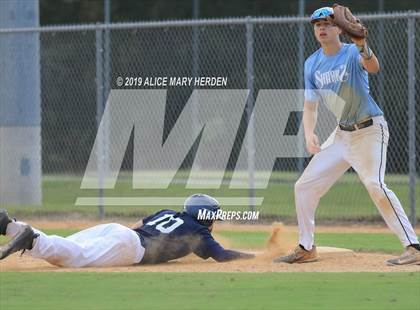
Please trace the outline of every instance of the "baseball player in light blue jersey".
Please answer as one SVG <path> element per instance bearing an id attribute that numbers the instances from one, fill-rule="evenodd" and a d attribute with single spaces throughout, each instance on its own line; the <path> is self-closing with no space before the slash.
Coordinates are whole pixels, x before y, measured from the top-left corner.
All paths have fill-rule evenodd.
<path id="1" fill-rule="evenodd" d="M 315 212 L 320 199 L 343 174 L 351 167 L 355 170 L 388 226 L 398 237 L 406 250 L 400 257 L 388 260 L 388 265 L 420 264 L 420 248 L 418 239 L 396 195 L 386 186 L 384 179 L 386 164 L 386 155 L 389 136 L 387 123 L 381 110 L 369 93 L 368 73 L 376 73 L 380 70 L 378 60 L 364 39 L 352 39 L 354 44 L 343 44 L 338 37 L 342 31 L 327 18 L 335 13 L 329 6 L 316 10 L 311 17 L 315 36 L 321 47 L 306 60 L 304 69 L 305 79 L 305 98 L 303 120 L 307 150 L 314 155 L 309 164 L 295 185 L 295 200 L 299 229 L 299 244 L 290 255 L 277 258 L 275 262 L 297 263 L 314 261 L 319 258 L 314 244 Z M 332 142 L 324 148 L 319 145 L 318 137 L 314 132 L 317 120 L 317 111 L 319 103 L 325 101 L 324 90 L 336 93 L 345 103 L 339 121 L 338 127 L 332 137 Z"/>

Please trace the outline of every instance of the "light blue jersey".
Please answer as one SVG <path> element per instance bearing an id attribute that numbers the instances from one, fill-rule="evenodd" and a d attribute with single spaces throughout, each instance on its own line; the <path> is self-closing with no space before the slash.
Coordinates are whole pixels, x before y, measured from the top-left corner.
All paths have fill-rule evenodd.
<path id="1" fill-rule="evenodd" d="M 305 78 L 305 100 L 323 102 L 324 98 L 323 93 L 317 90 L 331 90 L 345 101 L 345 105 L 341 116 L 340 123 L 347 126 L 355 124 L 374 116 L 384 115 L 383 113 L 369 93 L 368 73 L 364 70 L 360 61 L 361 57 L 357 48 L 354 44 L 348 44 L 342 43 L 341 49 L 334 55 L 330 56 L 324 55 L 322 48 L 313 53 L 305 62 L 304 72 Z"/>

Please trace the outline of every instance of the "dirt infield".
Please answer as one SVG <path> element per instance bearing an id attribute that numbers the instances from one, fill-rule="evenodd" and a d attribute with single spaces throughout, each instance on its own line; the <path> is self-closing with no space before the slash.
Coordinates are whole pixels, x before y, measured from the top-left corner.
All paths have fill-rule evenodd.
<path id="1" fill-rule="evenodd" d="M 420 266 L 386 266 L 385 261 L 393 256 L 385 254 L 375 254 L 357 253 L 352 256 L 323 258 L 321 254 L 318 262 L 302 264 L 280 264 L 272 263 L 273 253 L 269 253 L 265 252 L 258 255 L 255 259 L 244 261 L 240 261 L 224 263 L 218 263 L 212 260 L 202 260 L 192 255 L 186 257 L 172 262 L 159 265 L 143 265 L 127 267 L 97 268 L 84 268 L 72 269 L 55 267 L 44 261 L 33 258 L 26 254 L 21 257 L 17 253 L 0 262 L 0 271 L 18 271 L 55 272 L 420 272 Z"/>
<path id="2" fill-rule="evenodd" d="M 215 230 L 215 238 L 225 246 L 229 247 L 229 241 L 217 234 L 218 231 L 264 231 L 272 233 L 264 250 L 248 250 L 256 254 L 256 259 L 223 263 L 218 263 L 210 259 L 204 260 L 192 255 L 168 263 L 157 265 L 142 265 L 126 267 L 98 268 L 84 268 L 74 269 L 57 267 L 41 260 L 32 258 L 27 254 L 15 254 L 0 262 L 0 272 L 4 271 L 69 272 L 199 272 L 420 272 L 420 266 L 387 266 L 385 261 L 393 256 L 389 254 L 375 253 L 347 253 L 335 255 L 328 255 L 320 250 L 320 258 L 318 262 L 302 264 L 277 264 L 272 262 L 273 258 L 286 253 L 289 249 L 293 248 L 297 239 L 296 227 L 288 227 L 281 224 L 265 225 L 244 225 L 218 224 Z M 90 221 L 66 222 L 32 220 L 29 224 L 41 229 L 83 229 L 99 223 Z M 388 228 L 381 226 L 352 226 L 348 227 L 318 227 L 317 232 L 389 232 Z M 128 226 L 132 223 L 122 223 Z"/>

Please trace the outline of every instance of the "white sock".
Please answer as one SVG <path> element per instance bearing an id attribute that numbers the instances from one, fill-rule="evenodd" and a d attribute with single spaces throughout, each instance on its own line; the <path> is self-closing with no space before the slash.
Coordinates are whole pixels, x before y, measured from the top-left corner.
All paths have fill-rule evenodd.
<path id="1" fill-rule="evenodd" d="M 7 225 L 6 234 L 7 236 L 12 238 L 16 236 L 21 230 L 24 225 L 26 225 L 26 223 L 17 221 L 13 221 Z"/>

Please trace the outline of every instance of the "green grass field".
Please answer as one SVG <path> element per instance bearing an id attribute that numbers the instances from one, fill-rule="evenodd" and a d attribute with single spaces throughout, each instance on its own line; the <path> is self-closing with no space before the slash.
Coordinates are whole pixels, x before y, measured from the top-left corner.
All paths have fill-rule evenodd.
<path id="1" fill-rule="evenodd" d="M 401 246 L 399 241 L 396 236 L 390 233 L 339 233 L 316 233 L 315 236 L 317 246 L 328 246 L 346 248 L 359 252 L 372 252 L 393 253 L 397 253 L 401 252 Z M 226 231 L 222 231 L 217 234 L 229 239 L 234 247 L 241 248 L 258 248 L 264 245 L 269 236 L 269 233 L 263 232 L 248 232 Z"/>
<path id="2" fill-rule="evenodd" d="M 89 197 L 98 195 L 98 190 L 80 190 L 82 176 L 59 176 L 43 176 L 43 206 L 2 206 L 8 208 L 11 214 L 18 216 L 47 216 L 77 213 L 83 216 L 95 217 L 98 213 L 97 207 L 87 206 L 75 206 L 75 202 L 78 197 Z M 343 221 L 376 220 L 380 219 L 380 215 L 371 201 L 366 191 L 355 174 L 349 173 L 340 179 L 321 201 L 317 214 L 317 220 L 338 220 Z M 273 172 L 268 188 L 263 190 L 256 190 L 255 196 L 264 197 L 263 204 L 255 208 L 260 211 L 260 218 L 274 218 L 286 221 L 292 221 L 296 219 L 293 194 L 293 185 L 298 175 L 291 173 Z M 191 190 L 185 189 L 185 183 L 171 185 L 168 189 L 160 190 L 133 190 L 130 176 L 121 174 L 114 190 L 105 190 L 105 196 L 122 197 L 145 197 L 149 196 L 166 197 L 185 197 L 193 193 L 201 191 L 214 196 L 248 196 L 248 189 L 234 190 L 225 185 L 217 190 Z M 139 207 L 125 206 L 106 206 L 105 211 L 107 216 L 139 216 L 149 214 L 163 208 L 162 206 L 143 206 Z M 408 195 L 407 176 L 401 175 L 389 175 L 386 180 L 389 187 L 393 189 L 400 199 L 408 214 Z M 420 182 L 417 182 L 416 199 L 420 202 Z M 247 210 L 249 206 L 229 207 L 233 210 Z M 167 206 L 176 209 L 180 209 L 181 205 Z M 416 215 L 420 220 L 420 211 Z M 185 177 L 181 172 L 181 178 Z"/>
<path id="3" fill-rule="evenodd" d="M 411 273 L 278 273 L 255 274 L 249 273 L 76 273 L 1 273 L 0 308 L 9 310 L 16 309 L 148 309 L 320 309 L 420 309 L 420 273 Z"/>

